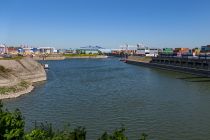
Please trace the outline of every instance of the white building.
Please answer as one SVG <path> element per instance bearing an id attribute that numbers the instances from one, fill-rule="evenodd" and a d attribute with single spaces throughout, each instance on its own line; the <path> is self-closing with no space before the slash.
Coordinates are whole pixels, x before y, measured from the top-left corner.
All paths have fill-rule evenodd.
<path id="1" fill-rule="evenodd" d="M 147 47 L 139 47 L 136 52 L 137 55 L 145 55 L 150 54 L 150 49 Z"/>
<path id="2" fill-rule="evenodd" d="M 148 56 L 154 56 L 154 57 L 158 56 L 159 50 L 158 48 L 149 48 L 149 54 L 145 55 Z"/>
<path id="3" fill-rule="evenodd" d="M 136 53 L 137 55 L 150 56 L 155 56 L 156 58 L 157 54 L 158 56 L 159 50 L 158 48 L 151 48 L 147 47 L 142 44 L 137 44 L 137 49 Z"/>
<path id="4" fill-rule="evenodd" d="M 39 47 L 38 49 L 40 53 L 49 54 L 55 53 L 54 52 L 55 48 L 51 47 Z"/>
<path id="5" fill-rule="evenodd" d="M 110 49 L 100 49 L 98 50 L 102 53 L 111 53 L 112 50 Z"/>
<path id="6" fill-rule="evenodd" d="M 1 44 L 0 45 L 0 54 L 3 54 L 8 52 L 8 51 L 5 45 Z"/>

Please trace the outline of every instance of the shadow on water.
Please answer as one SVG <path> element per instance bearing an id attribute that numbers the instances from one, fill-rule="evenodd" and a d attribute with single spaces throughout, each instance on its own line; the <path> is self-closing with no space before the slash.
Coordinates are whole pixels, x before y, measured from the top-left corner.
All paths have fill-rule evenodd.
<path id="1" fill-rule="evenodd" d="M 210 80 L 198 80 L 196 81 L 188 81 L 191 82 L 210 82 Z"/>
<path id="2" fill-rule="evenodd" d="M 167 71 L 159 69 L 153 69 L 153 72 L 155 72 L 161 75 L 168 76 L 177 75 L 173 78 L 181 80 L 188 82 L 195 82 L 193 83 L 199 82 L 201 83 L 204 82 L 202 83 L 206 82 L 210 82 L 210 77 L 201 76 L 197 76 L 189 74 L 176 72 L 172 71 Z"/>
<path id="3" fill-rule="evenodd" d="M 186 77 L 176 78 L 179 79 L 184 80 L 188 82 L 210 82 L 210 78 L 209 77 L 205 77 L 197 76 L 196 77 L 194 76 L 192 77 Z"/>
<path id="4" fill-rule="evenodd" d="M 202 77 L 198 76 L 196 77 L 186 77 L 176 78 L 179 79 L 191 79 L 204 78 L 209 78 L 207 77 Z"/>

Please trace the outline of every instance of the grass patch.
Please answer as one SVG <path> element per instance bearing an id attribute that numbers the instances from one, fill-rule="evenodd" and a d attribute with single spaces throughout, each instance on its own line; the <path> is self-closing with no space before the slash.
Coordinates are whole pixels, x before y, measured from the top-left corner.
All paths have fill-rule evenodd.
<path id="1" fill-rule="evenodd" d="M 0 94 L 3 94 L 12 93 L 16 92 L 16 88 L 14 87 L 0 87 Z"/>
<path id="2" fill-rule="evenodd" d="M 98 56 L 98 54 L 64 54 L 65 57 L 77 57 L 90 56 Z"/>
<path id="3" fill-rule="evenodd" d="M 10 58 L 0 58 L 0 60 L 20 60 L 24 57 L 22 56 L 14 56 Z"/>
<path id="4" fill-rule="evenodd" d="M 22 81 L 17 85 L 24 88 L 28 88 L 29 84 L 29 83 L 25 81 Z"/>
<path id="5" fill-rule="evenodd" d="M 11 70 L 6 68 L 5 67 L 0 65 L 0 72 L 2 73 L 6 73 L 11 72 Z"/>
<path id="6" fill-rule="evenodd" d="M 25 81 L 21 81 L 21 82 L 14 86 L 5 87 L 7 86 L 3 87 L 0 87 L 0 94 L 8 94 L 18 92 L 24 90 L 28 88 L 30 84 L 29 83 Z"/>

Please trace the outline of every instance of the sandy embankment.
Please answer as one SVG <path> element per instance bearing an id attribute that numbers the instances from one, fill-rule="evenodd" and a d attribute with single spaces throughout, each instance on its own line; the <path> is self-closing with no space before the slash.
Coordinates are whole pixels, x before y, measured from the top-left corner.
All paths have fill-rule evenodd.
<path id="1" fill-rule="evenodd" d="M 0 94 L 0 99 L 13 98 L 15 98 L 32 91 L 34 87 L 33 88 L 33 83 L 36 82 L 43 81 L 47 79 L 45 70 L 44 69 L 42 65 L 35 61 L 29 58 L 23 58 L 25 59 L 17 60 L 0 60 L 0 66 L 2 66 L 7 70 L 5 71 L 0 71 L 0 90 L 3 86 L 3 88 L 18 87 L 20 87 L 21 82 L 24 81 L 28 83 L 28 84 L 26 87 L 20 88 L 22 90 L 18 90 L 15 92 L 8 92 L 5 94 Z"/>

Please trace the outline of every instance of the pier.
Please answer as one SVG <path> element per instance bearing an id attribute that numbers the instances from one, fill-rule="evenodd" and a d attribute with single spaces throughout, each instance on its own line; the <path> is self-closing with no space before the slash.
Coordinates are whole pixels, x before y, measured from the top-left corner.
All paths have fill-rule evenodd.
<path id="1" fill-rule="evenodd" d="M 151 63 L 163 64 L 177 66 L 193 68 L 200 69 L 210 70 L 210 59 L 207 57 L 200 57 L 194 58 L 182 57 L 178 58 L 180 57 L 153 57 Z"/>
<path id="2" fill-rule="evenodd" d="M 147 62 L 142 61 L 138 61 L 138 59 L 133 59 L 133 56 L 132 58 L 127 60 L 127 63 L 130 64 L 138 65 L 143 66 L 156 68 L 169 70 L 172 71 L 176 71 L 184 73 L 188 73 L 201 76 L 210 77 L 210 59 L 207 58 L 209 57 L 205 57 L 191 58 L 187 57 L 183 58 L 183 57 L 178 58 L 174 57 L 153 57 L 152 56 L 151 61 Z"/>

